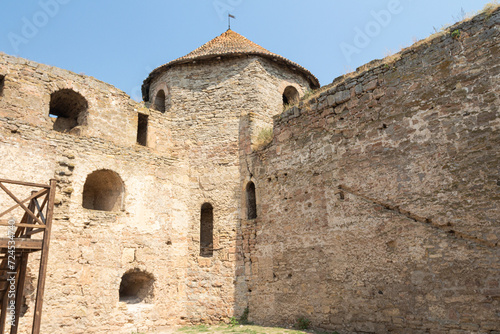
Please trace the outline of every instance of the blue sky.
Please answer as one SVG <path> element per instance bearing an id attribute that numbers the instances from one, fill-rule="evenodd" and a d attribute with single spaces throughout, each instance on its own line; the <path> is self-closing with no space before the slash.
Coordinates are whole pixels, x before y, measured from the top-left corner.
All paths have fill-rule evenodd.
<path id="1" fill-rule="evenodd" d="M 381 58 L 432 34 L 434 30 L 461 18 L 463 12 L 469 13 L 482 9 L 489 0 L 258 0 L 63 0 L 0 0 L 0 51 L 32 60 L 92 76 L 122 89 L 135 99 L 140 99 L 140 86 L 151 70 L 169 61 L 184 55 L 227 30 L 227 11 L 237 17 L 232 22 L 232 29 L 272 52 L 277 53 L 305 67 L 318 77 L 322 85 L 330 83 L 335 77 L 354 70 L 359 66 L 374 59 Z"/>

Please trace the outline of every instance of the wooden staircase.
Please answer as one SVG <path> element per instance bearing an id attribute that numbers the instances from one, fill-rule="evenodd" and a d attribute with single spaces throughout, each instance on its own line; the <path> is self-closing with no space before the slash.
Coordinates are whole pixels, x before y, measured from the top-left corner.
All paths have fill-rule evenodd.
<path id="1" fill-rule="evenodd" d="M 0 236 L 0 302 L 1 306 L 0 321 L 0 334 L 4 334 L 6 329 L 10 327 L 10 334 L 18 333 L 19 321 L 23 299 L 29 254 L 34 252 L 41 251 L 33 321 L 32 326 L 32 334 L 40 334 L 40 329 L 44 289 L 47 267 L 48 254 L 56 184 L 56 180 L 51 180 L 49 185 L 31 183 L 0 179 L 0 193 L 3 191 L 12 201 L 8 203 L 0 202 L 0 227 L 7 231 Z M 26 190 L 27 197 L 20 200 L 5 185 L 15 185 Z M 20 219 L 10 216 L 13 212 L 21 212 Z"/>

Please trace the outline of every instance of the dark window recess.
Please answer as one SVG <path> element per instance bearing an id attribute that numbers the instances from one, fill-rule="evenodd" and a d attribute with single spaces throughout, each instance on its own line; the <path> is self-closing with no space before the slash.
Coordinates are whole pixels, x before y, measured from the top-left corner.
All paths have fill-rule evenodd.
<path id="1" fill-rule="evenodd" d="M 166 96 L 164 91 L 163 90 L 159 90 L 156 95 L 154 103 L 155 110 L 159 111 L 163 113 L 166 111 Z"/>
<path id="2" fill-rule="evenodd" d="M 284 105 L 296 103 L 299 99 L 299 93 L 296 88 L 292 86 L 289 86 L 284 89 L 283 96 L 282 95 Z"/>
<path id="3" fill-rule="evenodd" d="M 87 115 L 88 104 L 85 98 L 80 94 L 70 89 L 62 89 L 51 94 L 50 103 L 49 116 L 54 119 L 53 129 L 60 132 L 68 132 L 78 126 L 85 124 Z"/>
<path id="4" fill-rule="evenodd" d="M 123 183 L 119 175 L 113 171 L 109 170 L 97 170 L 87 176 L 83 191 L 83 195 L 82 206 L 87 209 L 106 211 L 120 211 L 122 208 L 122 202 L 124 194 L 124 188 Z"/>
<path id="5" fill-rule="evenodd" d="M 141 271 L 137 269 L 133 269 L 125 273 L 122 277 L 119 290 L 119 301 L 125 302 L 130 304 L 134 304 L 143 302 L 147 303 L 152 301 L 153 298 L 154 278 L 151 274 Z"/>
<path id="6" fill-rule="evenodd" d="M 148 115 L 146 115 L 139 113 L 138 116 L 137 140 L 137 143 L 143 146 L 147 146 L 148 125 Z"/>
<path id="7" fill-rule="evenodd" d="M 5 76 L 1 75 L 0 76 L 0 97 L 4 96 L 3 95 L 4 86 L 5 82 Z"/>
<path id="8" fill-rule="evenodd" d="M 200 256 L 209 257 L 213 256 L 213 209 L 212 204 L 206 203 L 201 206 L 200 229 Z"/>
<path id="9" fill-rule="evenodd" d="M 256 199 L 255 185 L 252 181 L 247 184 L 246 190 L 247 204 L 247 218 L 249 219 L 253 219 L 257 218 L 257 214 Z"/>

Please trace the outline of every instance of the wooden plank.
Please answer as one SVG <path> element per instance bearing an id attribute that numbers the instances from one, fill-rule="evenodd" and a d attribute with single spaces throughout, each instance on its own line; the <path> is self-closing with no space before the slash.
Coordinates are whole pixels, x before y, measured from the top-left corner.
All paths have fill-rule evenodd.
<path id="1" fill-rule="evenodd" d="M 41 212 L 43 212 L 44 209 L 46 204 L 48 203 L 48 200 L 49 196 L 45 196 L 40 209 L 38 210 Z"/>
<path id="2" fill-rule="evenodd" d="M 10 226 L 12 225 L 18 227 L 24 227 L 39 228 L 43 229 L 47 226 L 44 225 L 34 224 L 28 224 L 18 223 L 10 224 L 9 225 L 8 220 L 0 220 L 0 226 Z"/>
<path id="3" fill-rule="evenodd" d="M 20 181 L 10 180 L 4 179 L 0 179 L 0 183 L 6 183 L 20 185 L 24 186 L 42 188 L 49 189 L 51 185 L 33 183 Z"/>
<path id="4" fill-rule="evenodd" d="M 0 320 L 0 332 L 1 334 L 5 333 L 6 317 L 8 312 L 7 311 L 8 304 L 7 291 L 6 291 L 2 293 L 1 309 Z"/>
<path id="5" fill-rule="evenodd" d="M 29 254 L 25 253 L 21 258 L 19 265 L 19 272 L 17 280 L 16 298 L 15 303 L 15 314 L 14 312 L 15 319 L 14 326 L 11 326 L 10 334 L 17 334 L 20 317 L 20 314 L 23 300 L 24 288 L 26 276 L 27 267 L 28 259 Z"/>
<path id="6" fill-rule="evenodd" d="M 25 238 L 14 238 L 16 251 L 19 250 L 42 250 L 43 240 L 37 240 Z M 7 238 L 0 238 L 0 249 L 8 249 L 9 241 L 11 241 L 11 239 Z"/>
<path id="7" fill-rule="evenodd" d="M 47 189 L 43 189 L 31 195 L 27 198 L 21 201 L 20 201 L 6 188 L 0 183 L 0 187 L 14 200 L 17 204 L 13 206 L 1 213 L 0 212 L 0 217 L 1 217 L 10 212 L 19 206 L 20 206 L 24 209 L 26 213 L 30 214 L 31 213 L 32 218 L 36 218 L 36 217 L 32 211 L 28 211 L 26 207 L 23 204 L 28 201 L 36 197 L 45 195 L 46 192 L 47 194 Z M 39 222 L 43 225 L 41 221 Z"/>
<path id="8" fill-rule="evenodd" d="M 40 334 L 41 320 L 43 301 L 45 282 L 47 270 L 48 256 L 49 249 L 51 228 L 54 208 L 54 203 L 56 187 L 56 180 L 51 178 L 50 183 L 50 190 L 49 195 L 48 208 L 46 220 L 46 228 L 44 232 L 43 244 L 41 254 L 39 274 L 38 278 L 37 293 L 35 305 L 33 327 L 32 334 Z"/>
<path id="9" fill-rule="evenodd" d="M 34 223 L 32 219 L 28 216 L 27 212 L 25 212 L 20 222 L 22 224 L 32 224 Z M 20 238 L 23 233 L 24 235 L 24 231 L 27 229 L 19 226 L 15 233 L 15 237 L 18 238 Z M 32 208 L 31 201 L 28 207 L 29 209 L 33 209 Z"/>
<path id="10" fill-rule="evenodd" d="M 0 184 L 0 188 L 1 188 L 22 208 L 23 208 L 26 213 L 31 216 L 31 218 L 35 219 L 38 223 L 43 225 L 43 223 L 36 217 L 34 213 L 29 210 L 22 202 L 1 183 Z M 0 214 L 0 216 L 3 216 L 6 212 L 10 212 L 10 211 L 12 208 Z"/>
<path id="11" fill-rule="evenodd" d="M 23 234 L 27 231 L 31 231 L 33 229 L 31 228 L 18 227 L 18 228 L 15 233 L 15 237 L 17 238 L 21 238 Z M 25 212 L 20 222 L 22 224 L 34 224 L 34 220 L 30 218 L 26 212 Z M 34 212 L 35 205 L 34 202 L 37 199 L 34 199 L 29 202 L 28 209 L 32 212 Z M 31 193 L 33 196 L 36 192 L 37 191 L 32 191 Z M 44 196 L 46 198 L 48 197 L 45 193 Z"/>
<path id="12" fill-rule="evenodd" d="M 19 237 L 25 237 L 33 235 L 40 233 L 44 231 L 45 230 L 41 228 L 39 229 L 33 229 L 30 231 L 25 233 L 21 236 Z"/>
<path id="13" fill-rule="evenodd" d="M 24 202 L 31 198 L 35 197 L 35 195 L 33 194 L 25 200 L 21 201 L 8 189 L 0 182 L 0 188 L 2 188 L 5 193 L 11 197 L 17 204 L 8 209 L 0 214 L 0 217 L 6 214 L 19 206 L 29 215 L 34 219 L 38 221 L 43 225 L 43 223 L 37 219 L 37 218 L 33 212 L 27 208 L 24 204 Z M 44 189 L 39 191 L 42 192 L 46 190 Z"/>
<path id="14" fill-rule="evenodd" d="M 42 208 L 40 206 L 37 200 L 37 198 L 34 198 L 33 201 L 38 211 L 37 216 L 37 217 L 41 217 L 40 218 L 45 225 L 46 222 L 45 217 L 44 217 Z"/>

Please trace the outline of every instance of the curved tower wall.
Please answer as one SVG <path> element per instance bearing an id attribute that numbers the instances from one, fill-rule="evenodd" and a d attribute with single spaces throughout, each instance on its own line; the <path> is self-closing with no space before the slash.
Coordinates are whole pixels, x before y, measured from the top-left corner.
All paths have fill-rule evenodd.
<path id="1" fill-rule="evenodd" d="M 169 148 L 184 158 L 189 166 L 186 177 L 188 181 L 189 197 L 186 206 L 188 242 L 189 254 L 187 258 L 187 281 L 186 294 L 188 298 L 185 305 L 188 318 L 194 321 L 215 321 L 241 313 L 246 306 L 246 290 L 244 276 L 243 259 L 237 255 L 241 253 L 240 236 L 241 201 L 242 187 L 240 181 L 241 149 L 250 148 L 250 136 L 256 136 L 260 128 L 272 128 L 272 116 L 283 111 L 282 93 L 285 87 L 292 85 L 301 93 L 309 89 L 308 81 L 300 74 L 261 57 L 245 56 L 243 57 L 217 59 L 173 66 L 151 82 L 149 95 L 152 103 L 158 91 L 163 89 L 166 94 L 165 120 L 169 123 L 168 138 Z M 210 203 L 213 207 L 214 220 L 213 241 L 213 257 L 200 256 L 200 228 L 201 208 L 204 203 Z"/>
<path id="2" fill-rule="evenodd" d="M 228 139 L 226 135 L 237 136 L 237 128 L 228 129 L 225 125 L 238 124 L 228 121 L 243 116 L 251 115 L 254 120 L 260 119 L 266 123 L 265 127 L 272 127 L 272 116 L 281 113 L 283 109 L 283 93 L 286 87 L 293 86 L 301 96 L 311 88 L 308 81 L 299 71 L 266 58 L 255 56 L 243 56 L 235 58 L 226 58 L 192 62 L 187 64 L 175 65 L 164 72 L 151 82 L 149 89 L 150 103 L 154 104 L 155 97 L 158 91 L 162 90 L 167 94 L 166 101 L 166 118 L 172 122 L 171 126 L 170 141 L 173 148 L 184 147 L 185 139 L 197 141 L 201 139 L 211 139 L 203 145 L 210 150 L 211 143 L 224 143 Z M 212 126 L 217 122 L 224 126 L 220 128 Z"/>

